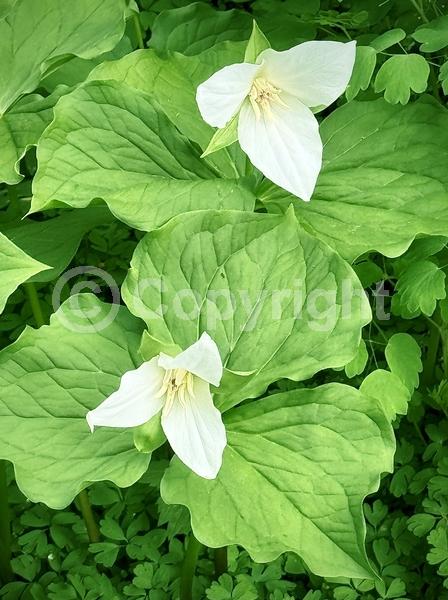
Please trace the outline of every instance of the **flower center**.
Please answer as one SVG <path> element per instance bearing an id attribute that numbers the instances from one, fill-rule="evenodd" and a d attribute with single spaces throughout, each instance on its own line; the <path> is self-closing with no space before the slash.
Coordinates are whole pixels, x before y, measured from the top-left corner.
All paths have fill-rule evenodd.
<path id="1" fill-rule="evenodd" d="M 193 374 L 186 370 L 182 369 L 171 369 L 166 371 L 161 387 L 157 395 L 157 397 L 165 396 L 165 411 L 169 412 L 171 409 L 175 400 L 178 400 L 184 407 L 186 402 L 186 394 L 194 398 L 193 379 Z"/>
<path id="2" fill-rule="evenodd" d="M 265 79 L 263 78 L 256 78 L 253 83 L 249 95 L 249 99 L 258 121 L 261 117 L 262 111 L 267 117 L 271 118 L 273 117 L 271 104 L 275 103 L 285 107 L 287 106 L 279 95 L 282 90 L 274 86 Z"/>

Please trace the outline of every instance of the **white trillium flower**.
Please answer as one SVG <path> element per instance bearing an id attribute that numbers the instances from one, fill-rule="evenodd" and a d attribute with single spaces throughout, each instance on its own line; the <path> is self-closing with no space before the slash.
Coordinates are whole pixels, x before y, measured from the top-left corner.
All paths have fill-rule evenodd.
<path id="1" fill-rule="evenodd" d="M 356 42 L 309 41 L 282 52 L 266 49 L 257 57 L 257 64 L 241 63 L 224 67 L 197 88 L 197 102 L 203 119 L 213 127 L 224 128 L 238 112 L 238 139 L 241 147 L 256 168 L 277 185 L 306 201 L 311 198 L 322 163 L 322 144 L 319 133 L 318 123 L 311 108 L 322 110 L 336 100 L 346 89 L 354 66 Z"/>
<path id="2" fill-rule="evenodd" d="M 86 418 L 92 432 L 95 426 L 102 426 L 122 428 L 136 427 L 144 424 L 161 411 L 161 423 L 165 434 L 173 450 L 183 463 L 200 476 L 209 479 L 215 478 L 221 466 L 223 452 L 226 445 L 226 434 L 220 411 L 214 406 L 209 385 L 219 386 L 224 371 L 219 351 L 215 343 L 207 333 L 203 333 L 199 340 L 174 358 L 162 353 L 134 370 L 126 372 L 123 376 L 118 390 L 113 393 L 98 407 L 87 414 Z"/>

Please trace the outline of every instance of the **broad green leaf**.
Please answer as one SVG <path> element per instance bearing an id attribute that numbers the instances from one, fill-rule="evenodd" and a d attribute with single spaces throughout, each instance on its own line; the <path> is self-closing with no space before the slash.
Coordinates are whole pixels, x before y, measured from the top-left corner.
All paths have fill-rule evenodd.
<path id="1" fill-rule="evenodd" d="M 0 54 L 2 58 L 0 65 L 0 116 L 16 100 L 24 93 L 33 91 L 37 87 L 42 76 L 55 66 L 57 62 L 66 60 L 71 54 L 88 59 L 112 49 L 118 43 L 124 32 L 124 3 L 119 0 L 78 0 L 67 9 L 66 0 L 17 0 L 13 8 L 4 20 L 0 22 Z"/>
<path id="2" fill-rule="evenodd" d="M 336 110 L 322 122 L 320 131 L 324 144 L 324 162 L 311 203 L 302 203 L 276 186 L 265 184 L 260 191 L 261 200 L 272 210 L 285 210 L 293 202 L 299 219 L 305 226 L 336 249 L 348 261 L 374 249 L 389 257 L 399 256 L 407 249 L 418 234 L 448 236 L 448 111 L 433 100 L 426 97 L 404 107 L 391 105 L 382 100 L 367 102 L 352 102 Z"/>
<path id="3" fill-rule="evenodd" d="M 257 562 L 269 562 L 287 550 L 297 553 L 314 573 L 327 577 L 375 578 L 375 574 L 368 561 L 364 547 L 365 527 L 362 509 L 363 498 L 378 488 L 380 474 L 393 468 L 394 439 L 390 425 L 379 405 L 350 386 L 332 384 L 313 389 L 302 389 L 267 397 L 230 411 L 224 416 L 228 439 L 221 470 L 215 480 L 206 480 L 196 476 L 174 458 L 162 481 L 161 491 L 164 502 L 186 505 L 190 511 L 193 530 L 197 538 L 208 546 L 217 547 L 232 544 L 242 545 Z"/>
<path id="4" fill-rule="evenodd" d="M 91 79 L 100 80 L 114 80 L 123 82 L 152 96 L 168 117 L 185 136 L 205 150 L 216 131 L 201 118 L 196 100 L 197 86 L 207 79 L 215 72 L 226 65 L 243 61 L 245 43 L 224 42 L 196 56 L 185 56 L 175 53 L 166 57 L 159 57 L 154 50 L 137 51 L 118 61 L 102 64 L 92 72 Z M 237 144 L 227 147 L 204 160 L 225 177 L 232 177 L 244 175 L 246 166 L 246 157 Z"/>
<path id="5" fill-rule="evenodd" d="M 388 31 L 382 34 L 370 42 L 370 46 L 376 50 L 376 52 L 380 53 L 403 40 L 406 36 L 406 32 L 401 28 L 397 28 Z"/>
<path id="6" fill-rule="evenodd" d="M 392 422 L 395 419 L 397 414 L 403 415 L 407 413 L 408 406 L 411 396 L 410 391 L 397 375 L 389 371 L 381 369 L 377 369 L 369 374 L 364 380 L 360 387 L 360 391 L 365 395 L 375 399 L 381 404 L 385 413 Z"/>
<path id="7" fill-rule="evenodd" d="M 195 2 L 187 6 L 161 12 L 156 18 L 152 27 L 152 33 L 149 46 L 159 51 L 173 51 L 188 55 L 198 54 L 212 47 L 216 44 L 223 41 L 242 41 L 248 39 L 252 25 L 251 16 L 246 12 L 234 9 L 225 11 L 215 9 L 207 3 Z"/>
<path id="8" fill-rule="evenodd" d="M 103 62 L 108 61 L 117 60 L 132 52 L 133 48 L 131 40 L 125 35 L 116 46 L 110 51 L 90 59 L 86 59 L 75 57 L 65 62 L 56 70 L 47 75 L 41 82 L 41 86 L 51 93 L 60 85 L 65 85 L 74 87 L 87 80 L 93 69 Z"/>
<path id="9" fill-rule="evenodd" d="M 448 45 L 448 16 L 444 15 L 420 27 L 414 32 L 412 36 L 417 42 L 421 43 L 420 51 L 427 52 L 435 52 L 444 48 Z"/>
<path id="10" fill-rule="evenodd" d="M 390 371 L 398 377 L 404 383 L 411 393 L 419 386 L 419 374 L 422 370 L 421 349 L 415 340 L 411 335 L 404 333 L 396 333 L 389 340 L 385 350 L 385 355 Z"/>
<path id="11" fill-rule="evenodd" d="M 36 145 L 42 133 L 53 118 L 53 108 L 59 98 L 70 89 L 61 85 L 54 93 L 45 98 L 37 94 L 29 95 L 20 100 L 6 113 L 0 119 L 0 181 L 11 185 L 20 182 L 23 177 L 19 169 L 19 163 L 30 147 Z"/>
<path id="12" fill-rule="evenodd" d="M 18 226 L 5 231 L 11 241 L 28 254 L 32 254 L 34 258 L 47 265 L 49 269 L 32 276 L 31 281 L 45 282 L 56 279 L 68 265 L 74 256 L 84 235 L 98 225 L 112 222 L 113 218 L 107 209 L 100 207 L 88 208 L 82 211 L 69 212 L 45 221 L 24 221 Z"/>
<path id="13" fill-rule="evenodd" d="M 176 53 L 167 57 L 160 58 L 154 50 L 137 51 L 118 61 L 103 64 L 92 72 L 91 78 L 96 80 L 113 79 L 145 92 L 155 99 L 168 117 L 185 136 L 198 144 L 202 150 L 206 149 L 215 131 L 201 117 L 196 100 L 197 86 L 206 80 L 215 72 L 226 65 L 243 61 L 245 44 L 224 42 L 197 56 L 186 56 Z M 225 176 L 230 177 L 244 173 L 246 159 L 239 147 L 235 146 L 232 152 L 228 149 L 210 158 L 210 162 Z"/>
<path id="14" fill-rule="evenodd" d="M 400 298 L 400 303 L 405 305 L 410 312 L 420 311 L 427 316 L 431 316 L 435 310 L 437 301 L 446 297 L 445 281 L 446 277 L 444 272 L 433 262 L 429 260 L 421 260 L 412 263 L 401 273 L 396 285 L 397 292 Z"/>
<path id="15" fill-rule="evenodd" d="M 375 50 L 369 46 L 357 46 L 356 51 L 356 58 L 354 68 L 346 92 L 346 97 L 348 101 L 353 100 L 361 90 L 366 90 L 369 86 L 376 64 L 377 58 L 377 54 Z"/>
<path id="16" fill-rule="evenodd" d="M 27 254 L 13 243 L 4 235 L 0 231 L 0 313 L 2 312 L 9 297 L 17 288 L 21 284 L 25 282 L 38 273 L 50 268 L 49 266 L 38 261 Z"/>
<path id="17" fill-rule="evenodd" d="M 370 308 L 358 279 L 348 265 L 328 247 L 306 233 L 298 224 L 291 210 L 284 217 L 235 211 L 201 211 L 186 214 L 174 219 L 161 229 L 147 234 L 136 248 L 122 293 L 128 308 L 147 323 L 150 334 L 158 344 L 155 354 L 165 347 L 167 352 L 175 348 L 184 349 L 191 345 L 202 331 L 207 331 L 218 345 L 227 374 L 217 392 L 222 395 L 218 402 L 226 407 L 243 399 L 257 395 L 272 382 L 283 377 L 301 381 L 328 367 L 342 367 L 354 357 L 359 344 L 361 327 L 370 321 Z"/>
<path id="18" fill-rule="evenodd" d="M 10 12 L 14 5 L 17 0 L 0 0 L 0 19 L 2 19 Z"/>
<path id="19" fill-rule="evenodd" d="M 37 330 L 27 328 L 16 342 L 0 352 L 0 380 L 2 391 L 0 402 L 0 457 L 14 463 L 17 482 L 24 494 L 33 502 L 44 502 L 53 508 L 60 509 L 68 505 L 78 493 L 91 482 L 109 480 L 124 488 L 132 484 L 147 470 L 149 456 L 138 452 L 134 447 L 132 429 L 99 428 L 91 434 L 85 418 L 87 412 L 95 407 L 116 389 L 124 372 L 136 367 L 139 362 L 137 351 L 141 333 L 141 324 L 123 307 L 101 303 L 92 294 L 70 297 L 52 317 L 50 324 Z"/>
<path id="20" fill-rule="evenodd" d="M 269 41 L 260 29 L 257 24 L 255 20 L 253 22 L 252 32 L 247 45 L 244 58 L 244 62 L 256 63 L 258 56 L 265 50 L 271 47 Z"/>
<path id="21" fill-rule="evenodd" d="M 55 109 L 54 119 L 40 140 L 37 152 L 39 168 L 34 180 L 34 194 L 31 207 L 32 212 L 51 207 L 55 200 L 77 208 L 83 208 L 96 198 L 102 198 L 116 217 L 138 229 L 149 230 L 157 227 L 175 215 L 191 210 L 215 208 L 253 209 L 255 196 L 239 183 L 233 180 L 218 179 L 214 171 L 201 160 L 192 144 L 182 135 L 147 95 L 116 81 L 92 81 L 61 99 Z"/>
<path id="22" fill-rule="evenodd" d="M 422 93 L 426 90 L 430 71 L 429 66 L 425 58 L 417 54 L 407 54 L 405 55 L 395 55 L 388 59 L 381 67 L 376 75 L 375 84 L 375 92 L 378 93 L 384 91 L 384 97 L 386 101 L 394 104 L 398 103 L 407 104 L 410 98 L 411 91 L 418 93 Z"/>

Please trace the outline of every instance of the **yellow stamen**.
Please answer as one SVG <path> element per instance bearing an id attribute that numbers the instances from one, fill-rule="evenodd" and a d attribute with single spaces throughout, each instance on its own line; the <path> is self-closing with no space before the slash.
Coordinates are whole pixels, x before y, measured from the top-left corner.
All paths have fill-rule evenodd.
<path id="1" fill-rule="evenodd" d="M 193 378 L 193 374 L 183 369 L 171 369 L 166 371 L 160 390 L 157 392 L 156 397 L 159 398 L 165 396 L 165 405 L 164 410 L 168 413 L 171 409 L 175 401 L 178 400 L 182 406 L 185 406 L 187 397 L 194 397 Z"/>
<path id="2" fill-rule="evenodd" d="M 249 99 L 258 121 L 261 117 L 262 111 L 268 118 L 272 118 L 273 114 L 271 105 L 272 103 L 287 107 L 287 105 L 281 98 L 279 94 L 283 91 L 282 90 L 274 86 L 265 79 L 263 78 L 256 78 L 253 83 L 249 95 Z"/>

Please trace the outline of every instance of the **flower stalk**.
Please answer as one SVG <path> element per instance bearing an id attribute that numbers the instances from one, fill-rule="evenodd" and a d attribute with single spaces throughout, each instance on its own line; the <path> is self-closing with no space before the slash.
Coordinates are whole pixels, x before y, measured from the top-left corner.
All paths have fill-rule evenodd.
<path id="1" fill-rule="evenodd" d="M 180 588 L 180 600 L 193 600 L 193 584 L 196 567 L 197 562 L 202 545 L 191 532 L 188 542 L 181 573 Z"/>
<path id="2" fill-rule="evenodd" d="M 96 522 L 90 502 L 87 491 L 83 489 L 78 495 L 77 499 L 82 516 L 86 525 L 88 535 L 90 543 L 96 543 L 100 541 L 101 537 L 100 531 Z"/>
<path id="3" fill-rule="evenodd" d="M 227 572 L 228 568 L 228 561 L 227 546 L 224 547 L 216 548 L 214 552 L 214 558 L 215 578 L 218 579 L 222 575 Z"/>

